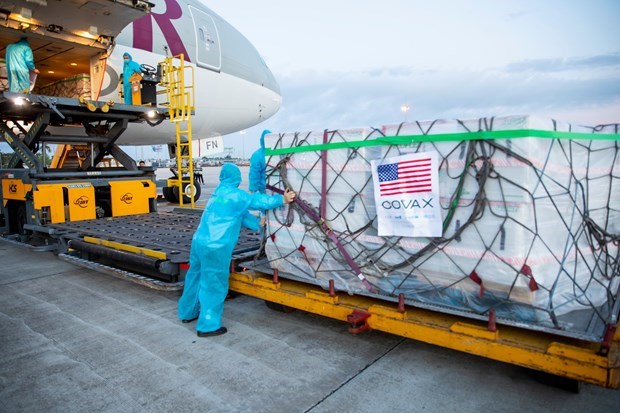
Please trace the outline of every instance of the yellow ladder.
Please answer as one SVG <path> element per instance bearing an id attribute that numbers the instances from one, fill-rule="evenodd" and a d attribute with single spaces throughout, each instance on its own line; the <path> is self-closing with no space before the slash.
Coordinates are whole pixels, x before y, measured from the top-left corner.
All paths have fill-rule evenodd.
<path id="1" fill-rule="evenodd" d="M 167 58 L 160 64 L 164 67 L 162 85 L 166 88 L 167 103 L 170 119 L 175 124 L 176 134 L 176 158 L 178 179 L 173 182 L 178 187 L 179 205 L 183 207 L 185 195 L 190 199 L 191 208 L 194 208 L 194 200 L 196 192 L 194 178 L 192 144 L 192 128 L 191 117 L 195 108 L 194 99 L 194 67 L 185 65 L 184 54 Z"/>
<path id="2" fill-rule="evenodd" d="M 58 144 L 54 153 L 50 168 L 71 168 L 69 167 L 77 168 L 81 167 L 83 162 L 86 158 L 85 154 L 91 150 L 85 145 Z"/>

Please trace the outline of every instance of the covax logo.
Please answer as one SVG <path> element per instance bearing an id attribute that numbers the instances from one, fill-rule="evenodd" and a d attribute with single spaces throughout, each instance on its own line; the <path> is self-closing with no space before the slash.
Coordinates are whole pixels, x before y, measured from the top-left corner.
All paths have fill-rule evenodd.
<path id="1" fill-rule="evenodd" d="M 433 198 L 428 199 L 420 198 L 421 204 L 418 199 L 409 200 L 405 200 L 383 201 L 380 205 L 385 209 L 423 209 L 428 207 L 430 208 L 434 208 L 433 203 L 432 205 Z"/>
<path id="2" fill-rule="evenodd" d="M 75 199 L 74 204 L 80 207 L 81 208 L 85 208 L 88 206 L 89 200 L 87 196 L 80 196 L 79 198 Z"/>
<path id="3" fill-rule="evenodd" d="M 127 204 L 131 204 L 133 199 L 133 194 L 131 193 L 126 193 L 119 199 L 123 202 Z"/>

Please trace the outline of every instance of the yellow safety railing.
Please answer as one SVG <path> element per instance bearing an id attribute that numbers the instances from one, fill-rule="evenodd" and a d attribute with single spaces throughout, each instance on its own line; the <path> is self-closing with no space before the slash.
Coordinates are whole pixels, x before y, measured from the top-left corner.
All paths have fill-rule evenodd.
<path id="1" fill-rule="evenodd" d="M 183 207 L 185 195 L 189 198 L 191 206 L 194 209 L 194 200 L 196 191 L 194 178 L 192 144 L 192 125 L 191 118 L 195 107 L 194 82 L 194 67 L 190 65 L 185 65 L 184 54 L 167 58 L 161 64 L 163 68 L 163 77 L 161 84 L 166 90 L 167 103 L 170 120 L 175 124 L 176 134 L 176 158 L 178 178 L 174 184 L 178 187 L 179 205 Z"/>

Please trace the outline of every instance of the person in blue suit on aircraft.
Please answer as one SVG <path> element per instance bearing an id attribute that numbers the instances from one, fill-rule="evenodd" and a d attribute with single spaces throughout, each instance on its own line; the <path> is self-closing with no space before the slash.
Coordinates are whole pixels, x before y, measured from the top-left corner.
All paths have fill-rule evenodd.
<path id="1" fill-rule="evenodd" d="M 266 185 L 266 173 L 265 150 L 265 144 L 264 139 L 267 134 L 272 132 L 268 130 L 264 130 L 261 135 L 260 140 L 260 146 L 252 155 L 250 159 L 249 180 L 249 191 L 254 192 L 265 193 Z"/>
<path id="2" fill-rule="evenodd" d="M 33 53 L 26 37 L 22 37 L 20 40 L 7 46 L 5 53 L 6 66 L 9 88 L 10 92 L 21 93 L 30 93 L 30 70 L 38 75 L 39 71 L 35 67 Z"/>
<path id="3" fill-rule="evenodd" d="M 123 55 L 123 96 L 125 104 L 132 104 L 132 90 L 130 78 L 134 73 L 141 73 L 141 69 L 140 64 L 134 61 L 129 53 L 125 52 Z"/>
<path id="4" fill-rule="evenodd" d="M 241 226 L 257 231 L 264 222 L 259 222 L 258 218 L 248 211 L 253 210 L 267 210 L 279 207 L 294 200 L 296 194 L 287 189 L 284 194 L 267 195 L 258 193 L 250 194 L 238 187 L 241 182 L 241 173 L 237 165 L 225 163 L 220 173 L 220 183 L 213 193 L 202 216 L 198 227 L 193 237 L 190 252 L 190 267 L 186 275 L 184 289 L 178 303 L 178 317 L 184 322 L 190 322 L 198 318 L 196 328 L 198 337 L 216 336 L 226 333 L 227 329 L 221 325 L 224 303 L 228 290 L 229 275 L 233 249 L 237 243 Z"/>

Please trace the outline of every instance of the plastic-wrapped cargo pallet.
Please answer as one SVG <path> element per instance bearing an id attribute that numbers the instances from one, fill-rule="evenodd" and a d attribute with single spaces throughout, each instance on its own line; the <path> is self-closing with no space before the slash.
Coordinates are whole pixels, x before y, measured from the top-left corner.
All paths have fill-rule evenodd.
<path id="1" fill-rule="evenodd" d="M 34 91 L 34 93 L 43 95 L 73 98 L 78 98 L 82 97 L 86 99 L 91 99 L 91 89 L 90 76 L 86 74 L 81 74 L 79 75 L 64 79 L 45 85 L 37 86 Z"/>
<path id="2" fill-rule="evenodd" d="M 493 310 L 499 322 L 600 342 L 609 326 L 616 324 L 619 310 L 620 256 L 620 124 L 586 127 L 526 116 L 516 116 L 465 120 L 441 120 L 332 131 L 267 134 L 268 184 L 279 189 L 287 186 L 298 193 L 298 206 L 270 212 L 265 250 L 270 267 L 279 270 L 279 275 L 327 287 L 331 279 L 339 290 L 396 301 L 401 293 L 409 304 L 486 320 Z M 398 156 L 434 152 L 438 161 L 438 192 L 442 233 L 435 237 L 379 236 L 373 167 Z M 405 209 L 412 201 L 393 204 Z"/>

